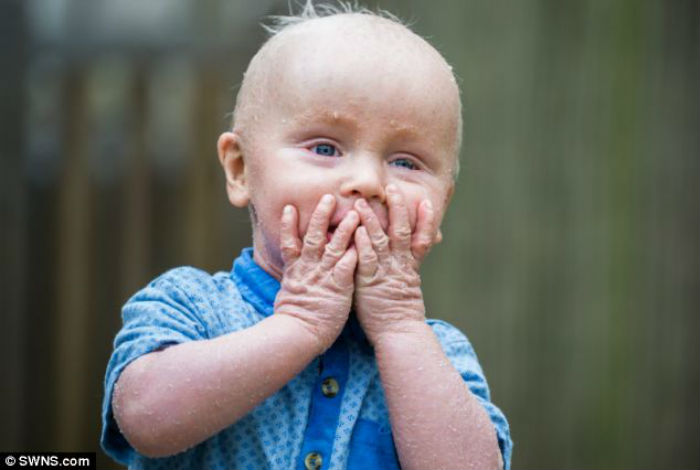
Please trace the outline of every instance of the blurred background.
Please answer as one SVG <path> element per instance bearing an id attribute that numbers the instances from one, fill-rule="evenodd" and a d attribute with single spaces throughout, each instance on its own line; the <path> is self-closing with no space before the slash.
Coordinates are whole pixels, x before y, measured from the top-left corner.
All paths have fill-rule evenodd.
<path id="1" fill-rule="evenodd" d="M 459 76 L 464 98 L 465 142 L 457 191 L 443 228 L 445 240 L 429 257 L 422 271 L 429 314 L 452 322 L 470 336 L 489 380 L 494 401 L 508 414 L 514 442 L 514 468 L 697 468 L 700 464 L 700 366 L 699 17 L 696 0 L 469 1 L 366 1 L 408 20 L 443 53 Z M 98 451 L 98 468 L 119 468 L 98 449 L 104 371 L 126 298 L 171 266 L 193 265 L 212 272 L 226 270 L 251 237 L 247 213 L 228 206 L 215 149 L 216 136 L 226 129 L 244 67 L 266 37 L 259 23 L 267 15 L 289 11 L 283 0 L 24 0 L 0 1 L 1 95 L 0 134 L 2 358 L 0 450 Z"/>

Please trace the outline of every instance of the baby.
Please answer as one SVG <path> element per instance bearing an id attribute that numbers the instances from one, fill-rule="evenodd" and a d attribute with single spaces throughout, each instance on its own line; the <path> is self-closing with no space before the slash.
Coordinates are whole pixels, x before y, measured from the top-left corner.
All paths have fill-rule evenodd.
<path id="1" fill-rule="evenodd" d="M 512 442 L 504 415 L 489 400 L 488 386 L 470 343 L 456 328 L 440 320 L 426 320 L 419 267 L 431 246 L 443 239 L 439 227 L 453 193 L 461 137 L 460 93 L 450 67 L 435 49 L 393 18 L 364 12 L 307 5 L 300 16 L 284 18 L 250 63 L 237 98 L 232 131 L 221 134 L 217 146 L 229 200 L 235 207 L 248 207 L 253 225 L 253 247 L 244 249 L 229 272 L 211 275 L 193 268 L 177 268 L 161 276 L 133 296 L 123 308 L 123 322 L 106 372 L 102 445 L 109 455 L 132 468 L 418 469 L 509 468 Z"/>

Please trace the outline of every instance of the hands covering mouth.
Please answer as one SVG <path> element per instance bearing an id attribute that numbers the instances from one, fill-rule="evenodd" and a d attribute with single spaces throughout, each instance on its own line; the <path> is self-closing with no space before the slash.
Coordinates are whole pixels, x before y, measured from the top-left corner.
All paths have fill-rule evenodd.
<path id="1" fill-rule="evenodd" d="M 387 224 L 389 229 L 384 230 L 384 223 L 364 199 L 359 199 L 346 211 L 335 211 L 336 201 L 330 193 L 324 196 L 312 214 L 303 241 L 298 232 L 298 216 L 294 206 L 286 206 L 282 216 L 280 248 L 285 266 L 280 289 L 275 304 L 275 311 L 295 317 L 317 338 L 320 352 L 329 347 L 340 332 L 347 319 L 353 302 L 361 325 L 371 344 L 376 344 L 382 338 L 402 329 L 403 325 L 422 323 L 425 313 L 418 269 L 420 264 L 433 242 L 437 227 L 435 214 L 429 201 L 422 201 L 417 210 L 415 232 L 411 228 L 408 207 L 398 189 L 389 185 L 387 189 L 388 199 Z"/>

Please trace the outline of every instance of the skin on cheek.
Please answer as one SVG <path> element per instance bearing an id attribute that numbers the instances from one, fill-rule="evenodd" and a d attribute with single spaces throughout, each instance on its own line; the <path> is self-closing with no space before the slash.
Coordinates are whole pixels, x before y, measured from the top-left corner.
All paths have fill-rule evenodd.
<path id="1" fill-rule="evenodd" d="M 271 214 L 271 205 L 260 198 L 253 196 L 250 203 L 251 217 L 253 224 L 253 235 L 256 253 L 261 259 L 265 266 L 281 273 L 284 265 L 281 255 L 280 248 L 280 240 L 281 208 L 278 215 Z"/>
<path id="2" fill-rule="evenodd" d="M 320 187 L 321 180 L 317 178 L 308 181 L 308 175 L 304 175 L 302 171 L 292 165 L 281 166 L 277 164 L 269 164 L 268 171 L 259 171 L 255 174 L 260 178 L 251 179 L 251 186 L 258 189 L 253 194 L 261 218 L 259 223 L 267 233 L 279 233 L 279 226 L 283 208 L 287 205 L 293 205 L 297 211 L 298 225 L 297 229 L 300 239 L 303 240 L 312 214 L 325 192 L 334 192 L 329 187 L 324 193 Z"/>
<path id="3" fill-rule="evenodd" d="M 420 206 L 423 201 L 427 199 L 432 202 L 434 207 L 436 207 L 436 202 L 426 189 L 424 189 L 418 194 L 413 195 L 410 201 L 411 202 L 407 201 L 407 206 L 409 213 L 409 220 L 411 231 L 414 232 L 415 230 L 418 218 L 418 211 Z"/>
<path id="4" fill-rule="evenodd" d="M 298 201 L 287 198 L 283 200 L 272 194 L 272 198 L 256 198 L 257 218 L 257 222 L 255 228 L 264 240 L 268 252 L 275 253 L 279 252 L 280 236 L 280 228 L 283 208 L 287 205 L 291 205 L 296 208 L 298 225 L 297 229 L 300 241 L 303 241 L 309 221 L 310 216 L 310 212 L 304 208 L 304 204 Z M 276 260 L 281 260 L 281 256 L 275 256 Z"/>

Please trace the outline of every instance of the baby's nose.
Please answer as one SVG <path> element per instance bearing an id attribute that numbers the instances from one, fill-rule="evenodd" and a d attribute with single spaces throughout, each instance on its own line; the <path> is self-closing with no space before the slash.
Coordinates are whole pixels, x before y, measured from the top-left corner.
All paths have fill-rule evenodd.
<path id="1" fill-rule="evenodd" d="M 385 180 L 383 167 L 381 163 L 368 158 L 362 159 L 359 158 L 354 161 L 350 169 L 341 183 L 340 194 L 345 197 L 355 198 L 363 198 L 368 201 L 377 200 L 383 203 L 385 200 L 385 191 L 384 193 Z"/>

